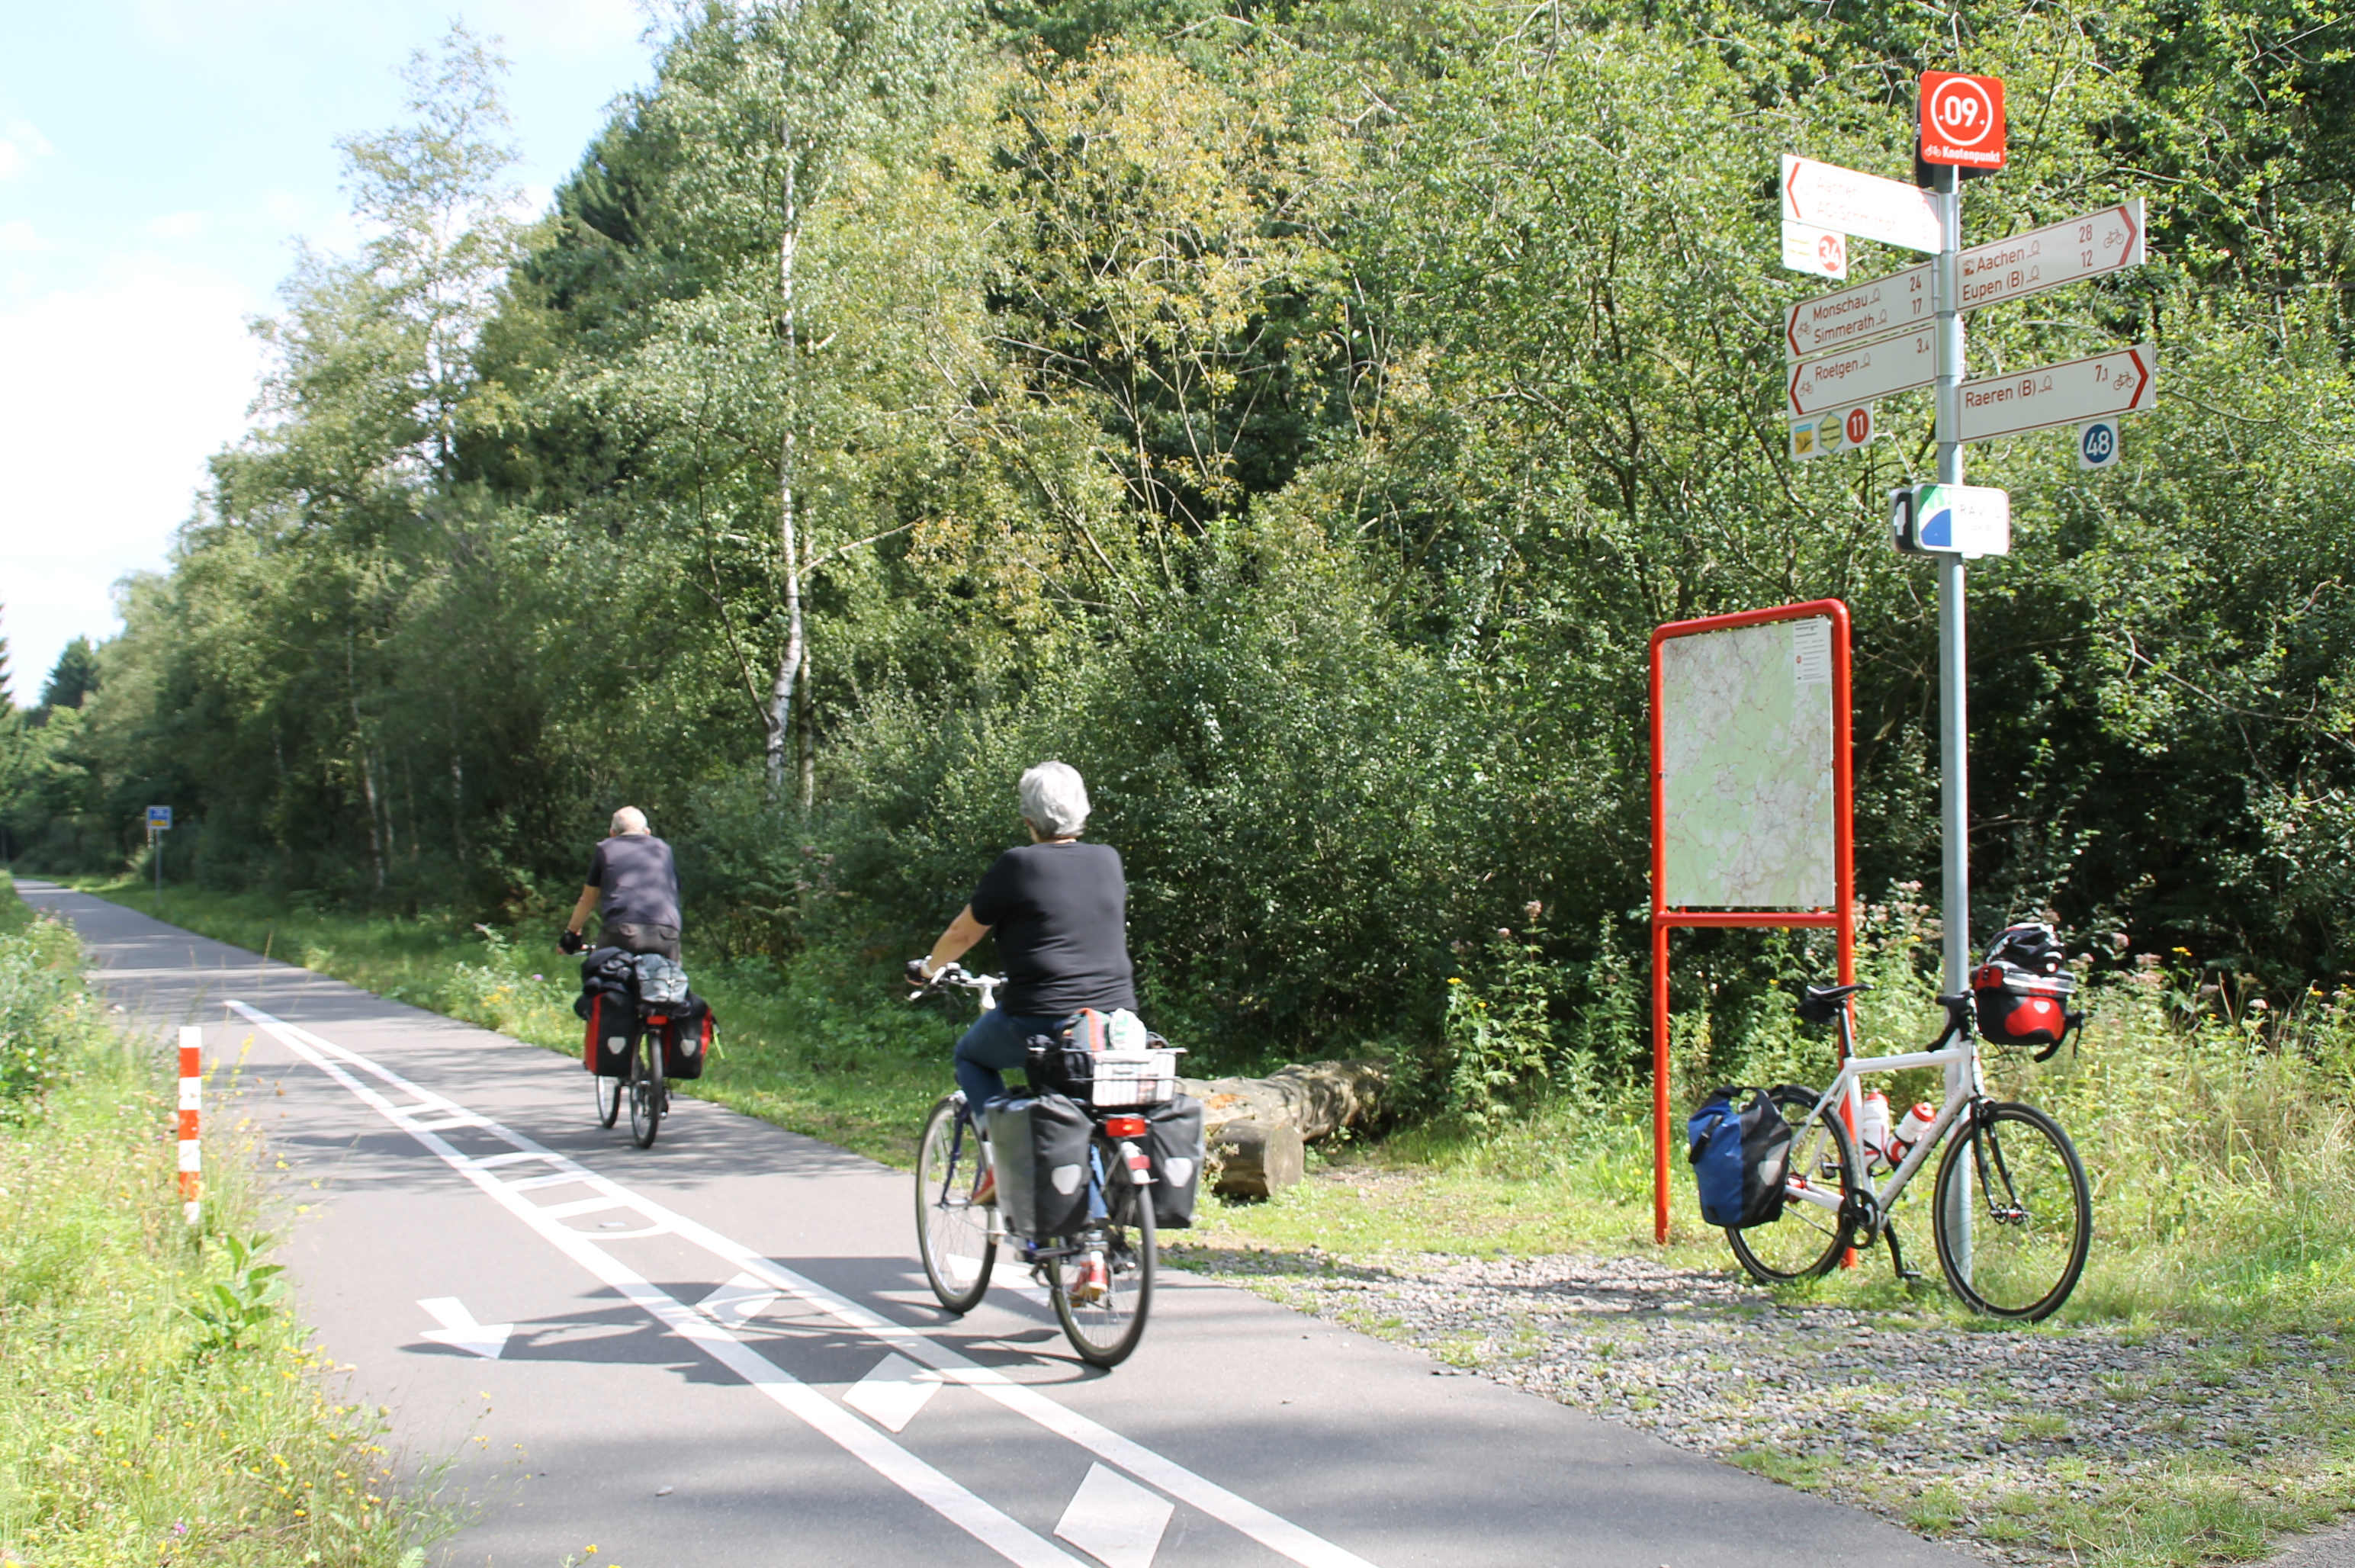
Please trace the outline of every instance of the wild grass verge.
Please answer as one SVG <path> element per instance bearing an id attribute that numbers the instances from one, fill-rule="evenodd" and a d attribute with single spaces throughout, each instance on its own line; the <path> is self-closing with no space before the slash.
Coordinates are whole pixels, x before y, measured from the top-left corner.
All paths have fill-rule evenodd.
<path id="1" fill-rule="evenodd" d="M 175 1183 L 174 1096 L 155 1043 L 119 1035 L 83 987 L 78 947 L 66 927 L 32 915 L 0 877 L 0 1045 L 12 1063 L 38 1061 L 37 1083 L 0 1099 L 0 1558 L 13 1568 L 153 1568 L 164 1564 L 418 1568 L 439 1521 L 429 1502 L 396 1487 L 381 1413 L 338 1403 L 334 1366 L 314 1350 L 282 1299 L 252 1172 L 253 1142 L 242 1127 L 223 1128 L 208 1145 L 205 1223 L 195 1234 L 183 1223 Z"/>

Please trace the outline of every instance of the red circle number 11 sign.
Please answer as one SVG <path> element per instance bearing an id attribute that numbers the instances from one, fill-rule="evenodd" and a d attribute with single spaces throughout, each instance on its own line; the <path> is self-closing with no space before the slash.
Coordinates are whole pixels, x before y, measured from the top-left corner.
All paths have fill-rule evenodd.
<path id="1" fill-rule="evenodd" d="M 1933 71 L 1924 73 L 1920 81 L 1920 133 L 1923 162 L 1976 169 L 1999 169 L 2006 164 L 2006 132 L 2003 83 L 1998 78 Z"/>

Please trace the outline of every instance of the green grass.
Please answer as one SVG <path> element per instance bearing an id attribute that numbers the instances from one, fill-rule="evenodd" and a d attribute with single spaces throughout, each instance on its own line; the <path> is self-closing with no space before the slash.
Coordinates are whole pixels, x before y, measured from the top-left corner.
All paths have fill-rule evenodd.
<path id="1" fill-rule="evenodd" d="M 1912 1262 L 1932 1278 L 1911 1287 L 1892 1279 L 1882 1252 L 1780 1296 L 1859 1309 L 1892 1327 L 1939 1320 L 1989 1333 L 2105 1331 L 2131 1345 L 2172 1329 L 2198 1328 L 2207 1342 L 2166 1388 L 2118 1387 L 2116 1394 L 2150 1403 L 2153 1426 L 2196 1430 L 2203 1392 L 2254 1371 L 2311 1389 L 2311 1406 L 2283 1451 L 2193 1454 L 2163 1473 L 2115 1477 L 2068 1474 L 2069 1457 L 1998 1498 L 1961 1476 L 1927 1488 L 1848 1475 L 1818 1459 L 1753 1450 L 1735 1461 L 1786 1484 L 1852 1498 L 1932 1536 L 1975 1535 L 2051 1560 L 2133 1568 L 2248 1561 L 2278 1532 L 2310 1526 L 2355 1501 L 2355 1440 L 2339 1414 L 2355 1395 L 2355 1371 L 2284 1365 L 2272 1339 L 2292 1333 L 2344 1339 L 2355 1312 L 2355 996 L 2311 997 L 2288 1017 L 2214 1008 L 2192 1020 L 2180 1004 L 2197 987 L 2155 965 L 2092 997 L 2093 1026 L 2075 1048 L 2043 1068 L 2009 1052 L 1987 1057 L 1998 1094 L 2042 1104 L 2073 1133 L 2095 1186 L 2095 1241 L 2083 1281 L 2059 1320 L 2030 1329 L 1967 1317 L 1936 1281 L 1924 1177 L 1898 1212 Z M 1483 1125 L 1444 1120 L 1311 1149 L 1310 1179 L 1264 1203 L 1204 1205 L 1195 1229 L 1164 1238 L 1174 1262 L 1201 1261 L 1284 1301 L 1287 1277 L 1425 1254 L 1607 1253 L 1708 1270 L 1732 1266 L 1721 1234 L 1702 1225 L 1680 1157 L 1673 1165 L 1670 1242 L 1653 1246 L 1649 1097 L 1643 1084 L 1588 1084 L 1529 1096 Z M 814 956 L 788 974 L 761 964 L 689 965 L 723 1018 L 725 1051 L 694 1093 L 900 1165 L 922 1110 L 948 1082 L 948 1051 L 963 1013 L 911 1014 L 868 965 Z M 179 923 L 569 1053 L 578 1050 L 571 965 L 553 954 L 454 922 L 295 911 L 261 897 L 171 889 L 165 913 Z M 1678 1104 L 1700 1083 L 1827 1079 L 1825 1043 L 1787 1027 L 1764 1031 L 1732 1059 L 1710 1060 L 1707 1041 L 1679 1043 Z M 1927 996 L 1903 962 L 1913 937 L 1901 932 L 1872 946 L 1867 970 L 1883 982 L 1867 1020 L 1869 1040 L 1927 1039 Z M 1467 1337 L 1430 1347 L 1441 1360 L 1471 1369 L 1508 1349 Z M 2064 1419 L 2025 1408 L 2013 1416 L 2020 1437 L 2051 1437 Z M 1365 1312 L 1360 1328 L 1407 1338 L 1399 1319 Z M 118 884 L 91 890 L 144 907 L 144 887 Z M 1916 1080 L 1891 1085 L 1899 1104 L 1931 1089 Z"/>
<path id="2" fill-rule="evenodd" d="M 205 1225 L 194 1235 L 183 1222 L 176 1189 L 173 1093 L 161 1050 L 118 1035 L 81 987 L 78 952 L 69 931 L 31 915 L 0 879 L 0 978 L 10 1048 L 36 1040 L 59 1068 L 45 1095 L 12 1099 L 0 1127 L 0 1563 L 28 1567 L 199 1564 L 417 1568 L 441 1519 L 416 1482 L 399 1489 L 381 1412 L 337 1403 L 336 1369 L 313 1349 L 275 1287 L 250 1127 L 225 1126 L 208 1142 Z"/>

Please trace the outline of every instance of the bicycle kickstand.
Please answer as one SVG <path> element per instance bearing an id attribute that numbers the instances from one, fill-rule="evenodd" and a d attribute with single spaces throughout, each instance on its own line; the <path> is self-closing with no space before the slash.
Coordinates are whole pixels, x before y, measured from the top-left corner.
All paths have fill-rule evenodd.
<path id="1" fill-rule="evenodd" d="M 1918 1271 L 1911 1270 L 1905 1266 L 1899 1237 L 1893 1221 L 1884 1221 L 1881 1233 L 1887 1243 L 1893 1272 L 1900 1282 L 1909 1284 L 1920 1282 L 1924 1276 Z"/>

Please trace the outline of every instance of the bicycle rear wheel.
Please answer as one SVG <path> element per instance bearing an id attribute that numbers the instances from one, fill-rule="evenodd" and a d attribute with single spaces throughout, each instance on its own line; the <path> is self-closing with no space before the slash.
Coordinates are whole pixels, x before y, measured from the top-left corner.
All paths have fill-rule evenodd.
<path id="1" fill-rule="evenodd" d="M 633 1140 L 641 1148 L 650 1148 L 655 1141 L 665 1104 L 664 1084 L 660 1073 L 660 1047 L 658 1040 L 651 1031 L 641 1031 L 633 1042 L 628 1097 Z"/>
<path id="2" fill-rule="evenodd" d="M 2085 1264 L 2092 1233 L 2090 1189 L 2081 1159 L 2064 1131 L 2045 1112 L 2022 1103 L 1982 1104 L 1943 1156 L 1934 1191 L 1934 1231 L 1941 1267 L 1955 1293 L 1975 1310 L 2001 1318 L 2038 1321 L 2058 1309 L 2071 1295 Z M 1973 1181 L 1967 1205 L 1958 1188 L 1966 1172 Z M 1957 1222 L 1967 1212 L 1967 1239 Z"/>
<path id="3" fill-rule="evenodd" d="M 990 1233 L 993 1210 L 970 1200 L 984 1168 L 978 1131 L 954 1094 L 939 1101 L 929 1115 L 920 1141 L 915 1180 L 916 1221 L 920 1254 L 933 1294 L 946 1310 L 961 1316 L 977 1304 L 986 1289 L 996 1250 Z"/>
<path id="4" fill-rule="evenodd" d="M 1047 1268 L 1050 1294 L 1058 1319 L 1077 1354 L 1089 1364 L 1108 1370 L 1128 1358 L 1140 1341 L 1151 1304 L 1158 1248 L 1149 1190 L 1134 1192 L 1132 1201 L 1109 1203 L 1114 1214 L 1126 1222 L 1100 1221 L 1071 1241 L 1074 1255 L 1050 1257 Z M 1128 1173 L 1116 1147 L 1100 1135 L 1091 1142 L 1095 1166 L 1104 1184 L 1126 1179 Z"/>
<path id="5" fill-rule="evenodd" d="M 1792 1132 L 1786 1202 L 1780 1217 L 1765 1224 L 1724 1232 L 1737 1259 L 1754 1278 L 1770 1285 L 1821 1276 L 1836 1265 L 1851 1243 L 1849 1195 L 1863 1179 L 1855 1144 L 1834 1102 L 1817 1114 L 1817 1092 L 1784 1084 L 1769 1093 Z M 1824 1207 L 1800 1195 L 1803 1190 L 1838 1200 L 1838 1209 Z"/>
<path id="6" fill-rule="evenodd" d="M 600 1074 L 594 1078 L 600 1124 L 602 1127 L 611 1128 L 616 1125 L 626 1093 L 627 1079 Z"/>

